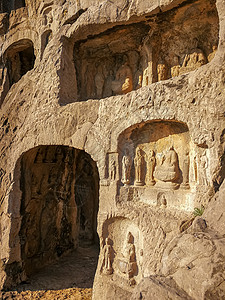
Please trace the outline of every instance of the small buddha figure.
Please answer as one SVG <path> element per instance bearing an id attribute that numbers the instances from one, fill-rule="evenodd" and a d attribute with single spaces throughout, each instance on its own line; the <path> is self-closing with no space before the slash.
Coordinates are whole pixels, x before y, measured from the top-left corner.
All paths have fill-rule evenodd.
<path id="1" fill-rule="evenodd" d="M 156 161 L 155 154 L 153 150 L 150 150 L 149 154 L 148 163 L 148 167 L 149 181 L 149 185 L 153 186 L 154 184 L 155 186 L 155 182 L 153 174 L 155 169 Z"/>
<path id="2" fill-rule="evenodd" d="M 135 171 L 135 185 L 142 186 L 140 185 L 144 185 L 143 178 L 143 173 L 142 175 L 144 163 L 144 159 L 142 155 L 141 149 L 139 148 L 137 148 L 136 151 L 136 155 L 134 159 Z"/>
<path id="3" fill-rule="evenodd" d="M 116 163 L 114 158 L 111 158 L 109 167 L 110 171 L 110 179 L 114 181 L 116 178 Z"/>
<path id="4" fill-rule="evenodd" d="M 127 149 L 125 150 L 125 154 L 122 159 L 122 183 L 124 183 L 126 185 L 130 184 L 130 174 L 132 161 L 129 155 L 129 153 Z"/>
<path id="5" fill-rule="evenodd" d="M 171 188 L 172 187 L 174 186 L 174 188 L 177 187 L 177 184 L 175 184 L 179 178 L 179 173 L 178 156 L 173 147 L 174 146 L 172 146 L 162 158 L 160 165 L 156 166 L 154 173 L 154 177 L 160 181 L 166 183 L 170 183 Z M 165 183 L 165 187 L 167 186 Z"/>
<path id="6" fill-rule="evenodd" d="M 141 71 L 140 70 L 137 70 L 136 74 L 135 72 L 135 78 L 134 80 L 136 84 L 135 86 L 135 90 L 136 90 L 142 87 L 143 75 Z"/>
<path id="7" fill-rule="evenodd" d="M 163 63 L 161 63 L 157 65 L 157 71 L 158 77 L 158 81 L 165 80 L 167 79 L 167 68 L 165 64 Z"/>
<path id="8" fill-rule="evenodd" d="M 200 158 L 199 162 L 200 164 L 200 169 L 199 167 L 200 173 L 200 183 L 203 185 L 208 185 L 207 175 L 206 171 L 208 167 L 208 160 L 206 155 L 206 151 L 205 150 Z"/>
<path id="9" fill-rule="evenodd" d="M 212 50 L 212 54 L 211 52 L 208 56 L 208 62 L 211 62 L 215 55 L 217 50 L 217 46 L 215 45 L 213 45 Z"/>
<path id="10" fill-rule="evenodd" d="M 205 64 L 206 64 L 207 61 L 205 56 L 202 50 L 198 48 L 193 48 L 190 53 L 185 56 L 182 66 L 180 69 L 180 74 L 186 73 L 192 71 Z"/>
<path id="11" fill-rule="evenodd" d="M 113 251 L 108 238 L 106 238 L 105 242 L 105 246 L 103 248 L 103 260 L 101 270 L 102 273 L 107 275 L 111 275 L 113 273 L 112 264 L 112 257 Z"/>
<path id="12" fill-rule="evenodd" d="M 174 60 L 174 64 L 172 68 L 171 66 L 171 74 L 172 78 L 178 76 L 179 76 L 180 71 L 180 67 L 179 60 L 177 56 L 175 56 Z"/>
<path id="13" fill-rule="evenodd" d="M 104 82 L 105 80 L 102 69 L 101 65 L 99 65 L 97 69 L 97 74 L 95 75 L 95 79 L 96 93 L 97 98 L 102 98 Z"/>
<path id="14" fill-rule="evenodd" d="M 133 90 L 133 84 L 132 71 L 129 65 L 128 60 L 126 56 L 124 56 L 123 60 L 123 64 L 118 70 L 116 73 L 116 77 L 114 81 L 112 81 L 112 88 L 113 92 L 117 95 L 125 94 Z"/>
<path id="15" fill-rule="evenodd" d="M 135 275 L 137 275 L 137 269 L 136 254 L 134 242 L 134 238 L 132 234 L 129 231 L 127 238 L 127 260 L 128 258 L 127 272 L 129 280 L 129 284 L 132 285 L 134 285 L 136 282 L 134 278 Z"/>
<path id="16" fill-rule="evenodd" d="M 189 184 L 189 166 L 190 164 L 189 153 L 190 152 L 186 151 L 185 156 L 183 162 L 183 179 L 182 186 L 184 189 L 188 189 L 190 187 Z"/>
<path id="17" fill-rule="evenodd" d="M 144 69 L 143 72 L 142 87 L 147 86 L 148 86 L 149 82 L 148 69 L 148 67 Z"/>

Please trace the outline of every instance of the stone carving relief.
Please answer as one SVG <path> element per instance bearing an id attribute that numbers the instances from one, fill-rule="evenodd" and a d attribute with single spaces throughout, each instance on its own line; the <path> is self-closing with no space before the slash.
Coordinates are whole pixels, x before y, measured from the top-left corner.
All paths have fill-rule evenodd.
<path id="1" fill-rule="evenodd" d="M 119 27 L 106 35 L 97 36 L 84 42 L 77 43 L 74 47 L 74 59 L 77 78 L 77 96 L 78 100 L 99 99 L 115 95 L 122 95 L 151 84 L 155 82 L 165 80 L 194 70 L 211 61 L 215 54 L 218 42 L 218 19 L 216 16 L 216 8 L 213 3 L 208 5 L 202 1 L 199 9 L 204 12 L 201 19 L 196 15 L 186 19 L 182 19 L 178 9 L 174 11 L 174 15 L 165 15 L 163 20 L 155 18 L 150 18 L 146 25 L 137 24 L 129 25 L 125 29 Z M 189 22 L 195 24 L 195 26 L 190 26 Z M 179 27 L 182 26 L 182 33 Z M 209 13 L 211 17 L 209 21 Z"/>
<path id="2" fill-rule="evenodd" d="M 156 167 L 154 173 L 155 178 L 159 180 L 157 183 L 158 185 L 159 183 L 161 187 L 169 187 L 174 188 L 174 189 L 178 187 L 177 181 L 178 181 L 180 175 L 179 173 L 179 169 L 178 156 L 173 146 L 171 147 L 170 147 L 168 151 L 166 151 L 163 155 L 159 165 L 156 165 Z"/>
<path id="3" fill-rule="evenodd" d="M 142 150 L 139 148 L 137 148 L 136 151 L 136 155 L 134 159 L 135 171 L 135 185 L 140 186 L 144 185 L 143 176 L 144 160 L 144 158 L 142 154 Z"/>
<path id="4" fill-rule="evenodd" d="M 208 182 L 207 175 L 206 171 L 208 167 L 208 159 L 206 155 L 206 151 L 204 151 L 201 156 L 199 160 L 199 169 L 200 175 L 199 173 L 200 180 L 200 184 L 204 185 L 208 185 Z"/>
<path id="5" fill-rule="evenodd" d="M 181 68 L 180 67 L 179 74 L 181 74 L 186 73 L 194 70 L 203 65 L 207 63 L 206 57 L 205 56 L 202 50 L 198 48 L 196 48 L 192 50 L 191 49 L 190 53 L 186 54 Z"/>
<path id="6" fill-rule="evenodd" d="M 71 249 L 76 248 L 78 243 L 94 243 L 96 234 L 98 201 L 98 179 L 94 165 L 88 155 L 82 151 L 68 147 L 58 146 L 40 146 L 42 147 L 32 149 L 22 157 L 21 170 L 21 188 L 22 192 L 21 209 L 22 223 L 20 231 L 22 259 L 24 263 L 26 273 L 30 274 L 41 267 L 39 266 L 47 264 Z M 85 186 L 87 190 L 78 190 L 77 186 L 81 187 Z"/>
<path id="7" fill-rule="evenodd" d="M 103 248 L 103 260 L 101 268 L 101 273 L 105 274 L 106 275 L 111 275 L 113 272 L 112 264 L 113 256 L 113 251 L 112 247 L 109 242 L 109 238 L 106 238 L 105 240 L 105 244 Z"/>
<path id="8" fill-rule="evenodd" d="M 112 88 L 113 92 L 117 95 L 121 94 L 125 94 L 133 90 L 133 86 L 132 71 L 129 65 L 128 59 L 125 55 L 124 57 L 122 66 L 117 70 L 115 79 L 116 80 L 112 81 Z"/>
<path id="9" fill-rule="evenodd" d="M 156 164 L 155 152 L 152 150 L 150 150 L 149 153 L 148 161 L 148 165 L 149 181 L 149 185 L 151 186 L 155 185 L 154 172 Z"/>
<path id="10" fill-rule="evenodd" d="M 160 65 L 159 63 L 157 67 L 158 81 L 165 80 L 167 79 L 167 68 L 165 64 L 164 63 L 160 63 Z"/>
<path id="11" fill-rule="evenodd" d="M 126 185 L 130 184 L 130 174 L 131 170 L 132 160 L 130 156 L 130 154 L 128 150 L 129 149 L 125 149 L 125 153 L 122 159 L 122 183 Z"/>
<path id="12" fill-rule="evenodd" d="M 209 174 L 206 173 L 209 168 L 207 149 L 196 146 L 191 140 L 187 126 L 183 123 L 172 121 L 156 121 L 136 125 L 127 129 L 119 138 L 119 144 L 118 149 L 120 149 L 119 160 L 120 179 L 121 183 L 119 192 L 118 201 L 135 201 L 140 200 L 146 203 L 150 203 L 161 208 L 180 207 L 191 210 L 191 200 L 196 192 L 199 193 L 209 187 Z M 125 189 L 123 189 L 124 184 L 128 189 L 128 195 Z M 177 197 L 173 196 L 177 193 Z"/>
<path id="13" fill-rule="evenodd" d="M 105 244 L 102 250 L 102 260 L 100 266 L 100 273 L 109 275 L 113 274 L 112 280 L 118 280 L 128 286 L 132 286 L 140 282 L 142 275 L 143 251 L 143 238 L 141 233 L 139 229 L 136 224 L 131 221 L 127 219 L 119 218 L 110 219 L 107 226 L 107 230 L 110 234 L 109 242 Z M 108 259 L 108 264 L 106 263 L 107 261 L 106 256 Z M 113 247 L 111 246 L 113 239 Z"/>
<path id="14" fill-rule="evenodd" d="M 130 285 L 134 285 L 136 282 L 134 278 L 135 274 L 136 276 L 138 271 L 136 259 L 135 245 L 134 244 L 134 239 L 133 235 L 129 232 L 127 238 L 127 256 L 128 260 L 127 269 L 127 274 L 129 279 L 129 283 Z"/>
<path id="15" fill-rule="evenodd" d="M 190 187 L 189 182 L 189 177 L 190 161 L 189 153 L 190 152 L 186 151 L 185 156 L 183 160 L 183 166 L 182 171 L 183 169 L 183 176 L 182 174 L 183 178 L 182 187 L 186 189 L 188 189 Z"/>

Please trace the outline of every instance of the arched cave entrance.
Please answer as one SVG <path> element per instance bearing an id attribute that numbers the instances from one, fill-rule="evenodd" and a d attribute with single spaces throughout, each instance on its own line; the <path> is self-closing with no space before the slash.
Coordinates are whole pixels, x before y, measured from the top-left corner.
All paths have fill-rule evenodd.
<path id="1" fill-rule="evenodd" d="M 21 161 L 21 174 L 20 187 L 22 192 L 21 209 L 20 207 L 21 219 L 21 226 L 19 234 L 21 249 L 22 268 L 28 276 L 34 273 L 40 268 L 53 262 L 63 255 L 75 249 L 80 245 L 83 247 L 89 247 L 93 244 L 98 244 L 97 227 L 97 221 L 99 190 L 99 177 L 96 164 L 86 152 L 66 146 L 39 146 L 23 154 Z"/>

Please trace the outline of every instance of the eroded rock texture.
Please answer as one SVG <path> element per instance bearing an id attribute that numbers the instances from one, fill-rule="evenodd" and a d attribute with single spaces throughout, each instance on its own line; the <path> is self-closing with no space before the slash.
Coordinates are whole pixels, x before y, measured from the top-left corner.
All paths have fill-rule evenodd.
<path id="1" fill-rule="evenodd" d="M 61 256 L 83 244 L 86 248 L 92 243 L 100 243 L 100 251 L 93 289 L 93 299 L 223 299 L 225 295 L 225 219 L 224 210 L 225 146 L 225 56 L 225 5 L 223 0 L 195 0 L 125 1 L 121 0 L 105 1 L 86 0 L 70 1 L 11 0 L 0 2 L 0 104 L 1 108 L 0 125 L 0 287 L 6 288 L 21 282 L 41 267 L 52 263 Z"/>

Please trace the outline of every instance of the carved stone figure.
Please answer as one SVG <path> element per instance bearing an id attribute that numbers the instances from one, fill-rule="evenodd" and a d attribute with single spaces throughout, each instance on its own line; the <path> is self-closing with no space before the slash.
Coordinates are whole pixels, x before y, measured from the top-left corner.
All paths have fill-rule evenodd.
<path id="1" fill-rule="evenodd" d="M 110 174 L 110 178 L 111 180 L 115 180 L 116 178 L 116 163 L 114 158 L 111 158 L 110 161 L 109 170 Z"/>
<path id="2" fill-rule="evenodd" d="M 129 232 L 127 238 L 127 253 L 128 259 L 127 272 L 129 280 L 129 284 L 132 285 L 134 285 L 136 282 L 134 278 L 134 277 L 137 273 L 137 268 L 136 255 L 134 243 L 134 239 L 133 235 Z"/>
<path id="3" fill-rule="evenodd" d="M 200 180 L 202 185 L 208 185 L 208 182 L 207 177 L 206 170 L 208 167 L 208 160 L 206 154 L 206 152 L 204 152 L 200 158 Z"/>
<path id="4" fill-rule="evenodd" d="M 180 65 L 175 65 L 177 66 L 173 66 L 171 69 L 171 76 L 174 77 L 179 76 L 180 72 Z"/>
<path id="5" fill-rule="evenodd" d="M 96 90 L 97 98 L 102 98 L 103 88 L 105 79 L 102 71 L 102 67 L 100 66 L 98 66 L 97 70 L 97 74 L 95 76 L 95 82 Z"/>
<path id="6" fill-rule="evenodd" d="M 189 184 L 189 166 L 190 164 L 189 153 L 188 150 L 185 154 L 185 157 L 183 161 L 183 178 L 182 187 L 186 189 L 188 189 L 190 187 Z"/>
<path id="7" fill-rule="evenodd" d="M 166 208 L 167 207 L 167 203 L 166 196 L 163 194 L 161 197 L 160 201 L 160 205 L 162 208 Z"/>
<path id="8" fill-rule="evenodd" d="M 217 46 L 215 44 L 212 48 L 212 54 L 211 52 L 208 56 L 208 62 L 209 62 L 213 59 L 215 55 L 217 50 Z"/>
<path id="9" fill-rule="evenodd" d="M 150 155 L 148 159 L 148 167 L 149 181 L 149 185 L 153 186 L 155 183 L 154 177 L 153 174 L 155 169 L 156 161 L 155 154 L 153 150 L 150 150 Z"/>
<path id="10" fill-rule="evenodd" d="M 166 183 L 168 182 L 171 183 L 175 183 L 179 177 L 179 176 L 178 156 L 172 145 L 172 147 L 170 147 L 166 154 L 163 157 L 160 165 L 158 166 L 156 166 L 154 174 L 155 178 Z M 174 187 L 176 186 L 175 184 Z"/>
<path id="11" fill-rule="evenodd" d="M 112 87 L 112 83 L 114 79 L 113 72 L 114 71 L 110 70 L 108 76 L 106 75 L 107 76 L 105 82 L 103 92 L 103 97 L 109 97 L 113 95 Z"/>
<path id="12" fill-rule="evenodd" d="M 109 275 L 113 273 L 112 264 L 112 248 L 110 244 L 109 245 L 109 240 L 110 239 L 106 238 L 105 243 L 105 245 L 103 249 L 103 260 L 102 264 L 101 271 L 103 274 Z"/>
<path id="13" fill-rule="evenodd" d="M 136 151 L 136 155 L 134 159 L 135 171 L 135 185 L 142 186 L 140 185 L 144 185 L 143 178 L 143 173 L 144 159 L 142 155 L 141 149 L 139 148 L 137 148 Z"/>
<path id="14" fill-rule="evenodd" d="M 118 95 L 121 94 L 125 94 L 133 90 L 133 84 L 132 71 L 128 63 L 126 56 L 125 55 L 123 65 L 120 67 L 116 73 L 116 77 L 114 81 L 112 83 L 112 89 L 114 93 Z"/>
<path id="15" fill-rule="evenodd" d="M 186 54 L 185 58 L 184 59 L 182 66 L 179 73 L 181 74 L 192 71 L 205 64 L 206 64 L 207 61 L 204 54 L 202 50 L 198 48 L 196 48 L 192 50 L 190 54 Z"/>
<path id="16" fill-rule="evenodd" d="M 142 83 L 143 77 L 142 72 L 140 70 L 136 70 L 138 71 L 135 73 L 135 80 L 136 86 L 135 84 L 135 89 L 140 89 L 138 88 L 142 87 Z"/>
<path id="17" fill-rule="evenodd" d="M 167 79 L 167 68 L 165 64 L 164 63 L 160 63 L 160 65 L 159 63 L 157 67 L 158 81 L 165 80 Z"/>
<path id="18" fill-rule="evenodd" d="M 148 73 L 148 66 L 145 70 L 144 68 L 143 74 L 142 87 L 147 86 L 148 86 L 149 82 Z"/>
<path id="19" fill-rule="evenodd" d="M 171 66 L 171 76 L 174 77 L 179 76 L 180 71 L 180 67 L 179 60 L 177 56 L 175 56 L 174 59 L 174 64 L 172 68 Z"/>
<path id="20" fill-rule="evenodd" d="M 122 159 L 122 183 L 127 184 L 131 183 L 130 182 L 130 174 L 132 161 L 129 155 L 129 153 L 127 149 L 125 150 L 125 154 Z"/>
<path id="21" fill-rule="evenodd" d="M 195 155 L 193 161 L 194 172 L 195 182 L 199 181 L 198 180 L 198 159 L 197 155 Z"/>

